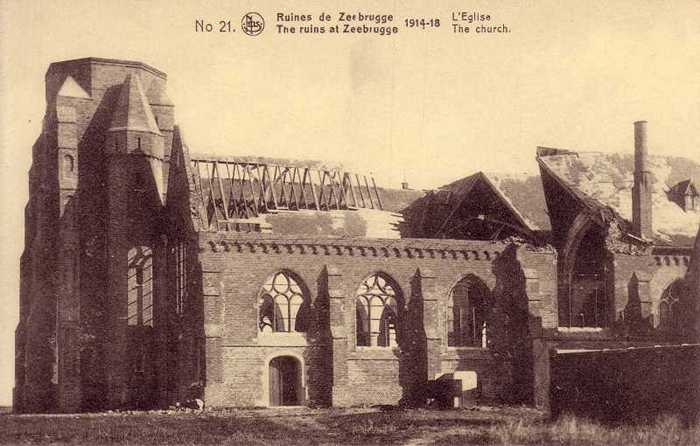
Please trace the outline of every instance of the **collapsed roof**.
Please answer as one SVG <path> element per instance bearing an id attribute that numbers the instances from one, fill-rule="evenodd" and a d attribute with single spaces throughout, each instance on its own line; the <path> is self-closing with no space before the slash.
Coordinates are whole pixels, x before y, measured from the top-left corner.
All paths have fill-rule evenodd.
<path id="1" fill-rule="evenodd" d="M 542 169 L 556 178 L 578 198 L 589 206 L 597 206 L 611 209 L 630 225 L 632 220 L 632 194 L 634 167 L 634 154 L 591 152 L 576 152 L 567 150 L 539 147 L 538 152 L 538 161 Z M 700 220 L 700 207 L 684 209 L 675 199 L 673 191 L 680 188 L 679 184 L 686 182 L 692 183 L 692 178 L 700 178 L 700 165 L 689 159 L 677 157 L 649 156 L 647 162 L 653 184 L 652 199 L 652 224 L 655 236 L 655 243 L 664 245 L 691 246 Z"/>
<path id="2" fill-rule="evenodd" d="M 192 155 L 190 161 L 192 191 L 199 228 L 220 231 L 242 231 L 336 237 L 401 238 L 400 226 L 403 222 L 401 210 L 424 193 L 418 191 L 379 188 L 371 176 L 348 172 L 339 166 L 329 166 L 316 161 L 300 161 L 253 157 L 223 157 Z"/>

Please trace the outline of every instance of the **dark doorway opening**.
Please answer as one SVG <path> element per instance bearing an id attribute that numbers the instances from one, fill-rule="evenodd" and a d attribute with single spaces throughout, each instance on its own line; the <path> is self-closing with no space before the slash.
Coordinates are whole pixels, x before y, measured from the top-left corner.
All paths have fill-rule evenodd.
<path id="1" fill-rule="evenodd" d="M 608 274 L 605 244 L 605 236 L 599 227 L 593 226 L 587 232 L 581 241 L 576 253 L 576 257 L 571 277 L 569 296 L 569 327 L 607 327 L 610 322 L 610 306 L 608 302 L 608 291 L 606 287 L 606 279 Z"/>
<path id="2" fill-rule="evenodd" d="M 270 406 L 295 406 L 301 404 L 301 392 L 302 388 L 301 381 L 301 369 L 299 361 L 296 358 L 288 356 L 276 357 L 270 361 L 269 372 L 269 384 Z"/>

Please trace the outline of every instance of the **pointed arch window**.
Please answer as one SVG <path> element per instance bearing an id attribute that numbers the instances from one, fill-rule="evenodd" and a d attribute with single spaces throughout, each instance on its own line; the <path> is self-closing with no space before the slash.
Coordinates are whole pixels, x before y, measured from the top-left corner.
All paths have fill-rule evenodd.
<path id="1" fill-rule="evenodd" d="M 128 299 L 127 322 L 128 326 L 144 326 L 153 327 L 153 277 L 152 252 L 151 248 L 144 246 L 130 248 L 128 255 Z"/>
<path id="2" fill-rule="evenodd" d="M 451 291 L 447 309 L 447 338 L 449 347 L 473 347 L 486 348 L 486 341 L 488 301 L 488 288 L 484 284 L 470 276 L 459 281 Z"/>
<path id="3" fill-rule="evenodd" d="M 69 177 L 74 174 L 75 168 L 75 161 L 73 156 L 69 154 L 65 154 L 63 157 L 63 172 L 65 177 Z"/>
<path id="4" fill-rule="evenodd" d="M 682 285 L 680 281 L 674 281 L 664 292 L 659 303 L 659 328 L 663 331 L 669 333 L 674 333 L 679 330 L 680 320 L 680 300 L 682 292 Z"/>
<path id="5" fill-rule="evenodd" d="M 306 332 L 308 324 L 308 293 L 300 280 L 290 273 L 285 271 L 274 273 L 265 283 L 260 294 L 258 327 L 260 332 Z"/>
<path id="6" fill-rule="evenodd" d="M 398 308 L 397 301 L 397 286 L 381 274 L 374 274 L 363 281 L 358 290 L 356 300 L 356 341 L 358 346 L 370 346 L 393 347 L 397 345 Z"/>

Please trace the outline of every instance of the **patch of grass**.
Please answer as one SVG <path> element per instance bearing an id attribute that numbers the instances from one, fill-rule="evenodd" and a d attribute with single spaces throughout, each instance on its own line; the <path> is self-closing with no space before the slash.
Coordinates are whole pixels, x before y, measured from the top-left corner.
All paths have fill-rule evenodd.
<path id="1" fill-rule="evenodd" d="M 501 445 L 569 445 L 573 446 L 596 445 L 696 445 L 700 444 L 700 426 L 683 427 L 677 418 L 665 416 L 661 417 L 654 423 L 643 425 L 628 425 L 606 426 L 596 422 L 572 416 L 565 416 L 554 422 L 529 422 L 521 420 L 509 420 L 494 425 L 478 433 L 471 432 L 455 433 L 441 437 L 435 444 L 478 444 Z"/>
<path id="2" fill-rule="evenodd" d="M 616 444 L 621 445 L 700 445 L 700 426 L 685 428 L 675 418 L 665 417 L 652 424 L 636 426 L 604 426 L 584 419 L 567 416 L 553 423 L 547 422 L 539 412 L 524 408 L 482 408 L 478 410 L 398 410 L 386 412 L 369 409 L 222 410 L 199 413 L 161 413 L 157 412 L 62 415 L 0 415 L 0 444 L 56 444 L 203 445 L 265 445 L 396 444 L 474 444 L 537 445 L 541 444 L 580 445 Z"/>

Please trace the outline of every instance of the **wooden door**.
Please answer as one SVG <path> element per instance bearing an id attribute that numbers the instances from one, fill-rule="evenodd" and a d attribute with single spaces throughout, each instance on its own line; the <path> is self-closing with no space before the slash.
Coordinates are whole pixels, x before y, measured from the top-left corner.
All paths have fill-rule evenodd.
<path id="1" fill-rule="evenodd" d="M 274 359 L 270 362 L 269 373 L 269 384 L 270 406 L 287 406 L 300 404 L 300 370 L 299 363 L 294 357 L 279 357 Z"/>

